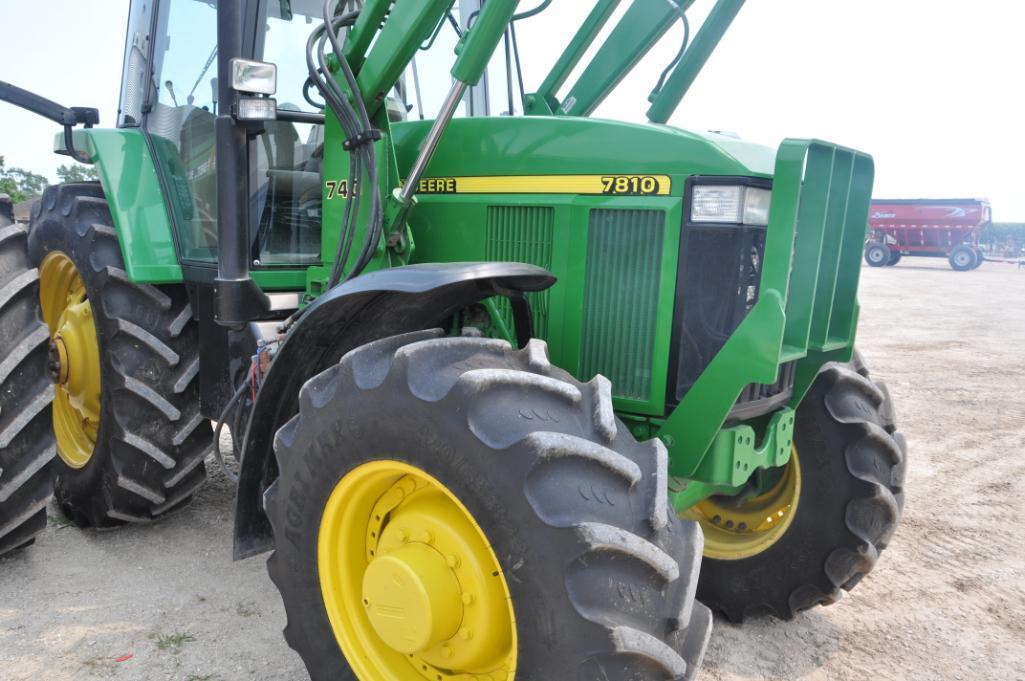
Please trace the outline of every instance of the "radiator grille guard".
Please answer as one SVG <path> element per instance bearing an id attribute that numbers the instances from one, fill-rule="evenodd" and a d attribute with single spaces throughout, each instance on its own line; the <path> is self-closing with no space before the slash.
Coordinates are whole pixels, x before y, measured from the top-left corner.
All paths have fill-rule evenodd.
<path id="1" fill-rule="evenodd" d="M 600 373 L 610 379 L 615 397 L 639 400 L 649 400 L 652 388 L 652 371 L 658 310 L 657 305 L 666 213 L 656 210 L 597 209 L 590 212 L 587 249 L 587 272 L 584 291 L 583 327 L 579 375 L 588 377 Z"/>
<path id="2" fill-rule="evenodd" d="M 687 286 L 678 297 L 677 333 L 681 339 L 672 365 L 678 374 L 668 397 L 680 400 L 658 433 L 670 446 L 672 475 L 691 478 L 734 409 L 748 401 L 786 394 L 788 406 L 797 407 L 822 365 L 830 361 L 848 361 L 852 354 L 858 314 L 856 296 L 874 172 L 872 158 L 856 151 L 814 140 L 785 140 L 777 153 L 769 226 L 761 239 L 750 227 L 709 234 L 704 229 L 685 229 L 681 277 Z M 717 290 L 700 296 L 688 293 L 713 284 Z M 705 263 L 700 252 L 706 247 L 719 254 Z M 725 254 L 731 245 L 734 249 L 732 259 Z"/>

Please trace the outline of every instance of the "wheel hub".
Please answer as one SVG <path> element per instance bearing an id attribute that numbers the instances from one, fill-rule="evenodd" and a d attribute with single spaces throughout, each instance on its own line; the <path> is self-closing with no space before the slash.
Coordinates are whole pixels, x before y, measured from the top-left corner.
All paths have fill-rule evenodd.
<path id="1" fill-rule="evenodd" d="M 422 652 L 456 635 L 462 616 L 461 588 L 455 575 L 439 552 L 423 543 L 411 543 L 400 548 L 390 555 L 380 557 L 370 564 L 363 578 L 363 602 L 375 631 L 393 649 L 409 654 Z"/>
<path id="2" fill-rule="evenodd" d="M 801 491 L 801 475 L 796 446 L 792 450 L 789 463 L 779 471 L 778 477 L 752 495 L 744 497 L 712 497 L 701 502 L 683 513 L 683 517 L 698 521 L 703 530 L 705 541 L 704 555 L 709 558 L 724 560 L 737 560 L 751 557 L 770 548 L 786 533 L 796 513 Z"/>
<path id="3" fill-rule="evenodd" d="M 509 591 L 500 566 L 482 530 L 456 496 L 430 475 L 401 462 L 382 461 L 365 464 L 343 477 L 325 506 L 318 542 L 318 565 L 325 605 L 338 642 L 359 677 L 407 681 L 447 679 L 451 681 L 512 680 L 516 665 L 516 630 Z"/>
<path id="4" fill-rule="evenodd" d="M 87 464 L 94 449 L 98 431 L 100 414 L 100 369 L 99 348 L 92 308 L 85 287 L 73 262 L 65 253 L 55 251 L 46 256 L 40 266 L 40 299 L 43 315 L 51 334 L 49 361 L 51 376 L 57 387 L 53 409 L 54 428 L 60 457 L 71 467 L 79 468 Z"/>

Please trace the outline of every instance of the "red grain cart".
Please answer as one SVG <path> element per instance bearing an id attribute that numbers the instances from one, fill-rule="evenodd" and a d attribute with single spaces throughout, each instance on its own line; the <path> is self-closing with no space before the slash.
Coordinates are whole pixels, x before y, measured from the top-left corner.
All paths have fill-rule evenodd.
<path id="1" fill-rule="evenodd" d="M 978 245 L 980 229 L 991 221 L 990 203 L 984 199 L 917 199 L 912 200 L 877 200 L 872 202 L 870 214 L 870 234 L 864 250 L 865 262 L 874 267 L 894 265 L 904 256 L 946 257 L 952 268 L 958 271 L 965 271 L 977 268 L 985 259 Z"/>

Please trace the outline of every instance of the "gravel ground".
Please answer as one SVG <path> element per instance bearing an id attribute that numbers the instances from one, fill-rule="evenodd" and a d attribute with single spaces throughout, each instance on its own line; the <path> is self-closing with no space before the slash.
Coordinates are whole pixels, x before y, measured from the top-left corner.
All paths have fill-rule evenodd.
<path id="1" fill-rule="evenodd" d="M 861 347 L 873 372 L 887 381 L 897 402 L 900 424 L 912 446 L 904 523 L 875 571 L 837 605 L 804 613 L 790 623 L 758 619 L 738 628 L 718 621 L 701 679 L 731 681 L 745 679 L 878 680 L 991 679 L 1025 681 L 1025 535 L 1017 526 L 1025 516 L 1025 462 L 1025 272 L 990 262 L 974 273 L 954 273 L 940 260 L 906 259 L 894 268 L 863 270 Z M 215 468 L 193 505 L 158 525 L 98 533 L 71 529 L 53 512 L 50 525 L 32 549 L 0 562 L 0 681 L 91 679 L 158 680 L 306 679 L 303 666 L 280 638 L 284 612 L 260 557 L 235 564 L 230 559 L 233 489 Z"/>

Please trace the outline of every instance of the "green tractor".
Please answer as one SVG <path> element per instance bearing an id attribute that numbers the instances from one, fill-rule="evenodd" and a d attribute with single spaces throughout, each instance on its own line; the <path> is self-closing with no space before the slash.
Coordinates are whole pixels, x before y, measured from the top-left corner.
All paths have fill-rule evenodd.
<path id="1" fill-rule="evenodd" d="M 0 227 L 0 553 L 23 547 L 43 528 L 49 494 L 76 526 L 100 528 L 154 521 L 185 505 L 202 484 L 222 428 L 229 427 L 238 465 L 234 557 L 271 552 L 268 568 L 288 614 L 285 636 L 316 680 L 398 681 L 692 679 L 699 671 L 715 610 L 735 621 L 763 612 L 782 618 L 836 599 L 872 569 L 901 517 L 906 459 L 888 392 L 871 378 L 854 350 L 859 270 L 873 176 L 870 156 L 821 141 L 788 139 L 776 151 L 721 135 L 665 126 L 744 2 L 718 0 L 691 39 L 687 0 L 597 0 L 537 89 L 524 91 L 519 40 L 544 21 L 551 0 L 520 9 L 516 0 L 136 0 L 131 5 L 118 127 L 99 130 L 96 110 L 65 107 L 0 82 L 0 97 L 59 122 L 56 151 L 95 166 L 101 181 L 49 187 L 27 227 Z M 688 38 L 650 97 L 647 125 L 589 117 L 656 44 L 680 24 Z"/>

